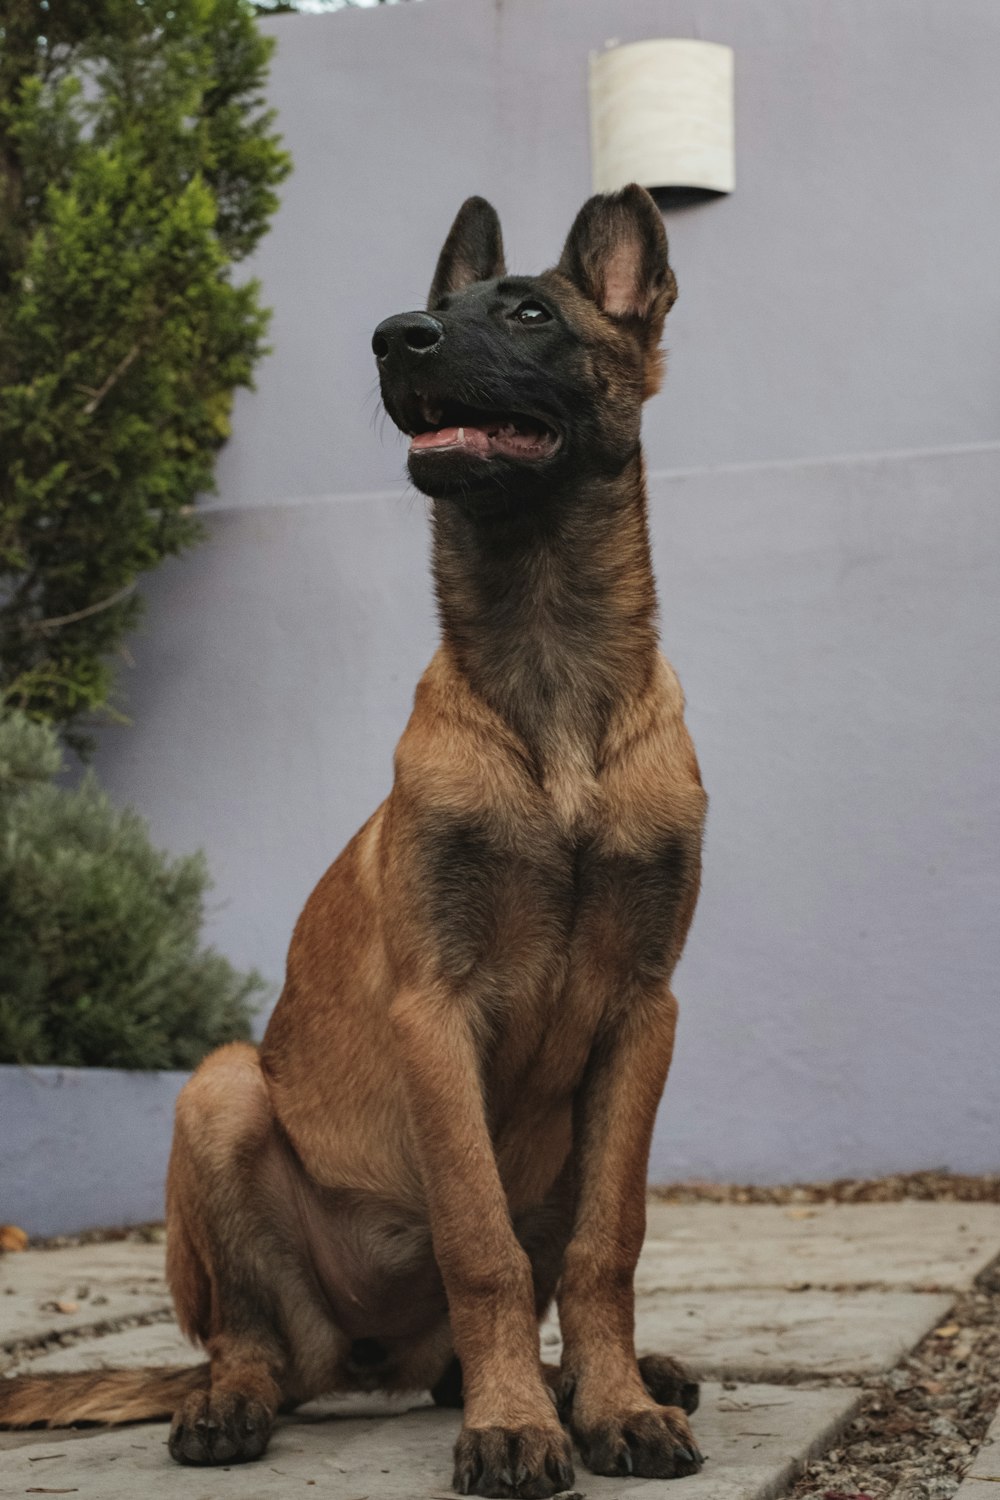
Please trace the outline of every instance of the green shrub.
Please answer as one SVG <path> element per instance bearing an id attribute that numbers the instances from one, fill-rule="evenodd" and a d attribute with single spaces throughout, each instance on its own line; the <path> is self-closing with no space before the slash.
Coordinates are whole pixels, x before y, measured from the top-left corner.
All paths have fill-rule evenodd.
<path id="1" fill-rule="evenodd" d="M 264 351 L 266 319 L 256 282 L 233 272 L 265 233 L 288 164 L 262 97 L 271 47 L 246 0 L 9 0 L 0 6 L 0 684 L 7 700 L 63 725 L 69 744 L 88 749 L 87 720 L 109 716 L 115 657 L 140 613 L 139 576 L 200 538 L 195 499 L 213 486 L 214 454 L 228 434 L 233 391 L 251 384 L 253 366 Z"/>
<path id="2" fill-rule="evenodd" d="M 222 956 L 198 945 L 210 879 L 201 853 L 173 860 L 151 845 L 146 825 L 134 811 L 114 808 L 89 771 L 75 790 L 52 783 L 61 759 L 54 731 L 15 710 L 0 710 L 0 1062 L 142 1069 L 191 1068 L 218 1043 L 249 1036 L 254 1001 L 266 988 L 258 973 L 238 974 Z"/>

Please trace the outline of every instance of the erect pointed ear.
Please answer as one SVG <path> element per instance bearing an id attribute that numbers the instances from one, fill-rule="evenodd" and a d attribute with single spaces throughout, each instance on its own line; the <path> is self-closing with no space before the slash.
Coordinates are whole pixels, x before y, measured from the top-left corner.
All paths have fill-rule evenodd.
<path id="1" fill-rule="evenodd" d="M 504 275 L 505 269 L 501 230 L 498 216 L 491 204 L 481 197 L 473 196 L 464 202 L 457 215 L 440 254 L 428 299 L 428 309 L 433 310 L 445 295 L 461 290 L 471 284 Z"/>
<path id="2" fill-rule="evenodd" d="M 614 194 L 594 196 L 583 205 L 571 229 L 557 268 L 606 314 L 633 324 L 648 349 L 658 343 L 664 320 L 677 295 L 676 281 L 669 265 L 667 239 L 660 213 L 650 194 L 637 184 L 631 184 Z"/>

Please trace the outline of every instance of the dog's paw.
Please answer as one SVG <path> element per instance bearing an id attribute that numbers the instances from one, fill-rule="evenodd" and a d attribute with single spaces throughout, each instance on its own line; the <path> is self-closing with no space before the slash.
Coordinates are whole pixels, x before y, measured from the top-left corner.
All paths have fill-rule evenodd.
<path id="1" fill-rule="evenodd" d="M 177 1462 L 189 1465 L 214 1465 L 238 1463 L 255 1459 L 262 1455 L 268 1444 L 273 1420 L 271 1412 L 259 1401 L 231 1392 L 216 1393 L 200 1391 L 189 1395 L 173 1418 L 168 1441 L 169 1452 Z"/>
<path id="2" fill-rule="evenodd" d="M 574 1434 L 587 1467 L 596 1474 L 616 1477 L 630 1475 L 646 1478 L 670 1479 L 696 1474 L 704 1461 L 692 1435 L 685 1415 L 679 1408 L 657 1407 L 644 1409 L 601 1422 L 587 1429 L 574 1429 Z"/>
<path id="3" fill-rule="evenodd" d="M 700 1397 L 699 1384 L 678 1361 L 663 1355 L 648 1355 L 638 1359 L 639 1371 L 646 1389 L 658 1405 L 666 1407 L 679 1407 L 689 1416 L 698 1409 Z"/>
<path id="4" fill-rule="evenodd" d="M 510 1429 L 502 1427 L 464 1428 L 456 1444 L 453 1486 L 462 1495 L 540 1500 L 571 1487 L 574 1478 L 570 1441 L 560 1429 L 530 1426 Z"/>

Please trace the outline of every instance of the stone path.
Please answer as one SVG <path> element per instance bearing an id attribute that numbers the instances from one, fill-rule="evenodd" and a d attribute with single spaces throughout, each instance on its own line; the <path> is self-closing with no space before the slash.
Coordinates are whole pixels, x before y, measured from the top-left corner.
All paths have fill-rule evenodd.
<path id="1" fill-rule="evenodd" d="M 639 1267 L 638 1348 L 674 1352 L 707 1378 L 693 1427 L 708 1461 L 701 1475 L 674 1482 L 596 1479 L 578 1465 L 577 1490 L 589 1499 L 768 1500 L 783 1494 L 809 1457 L 831 1444 L 858 1404 L 857 1379 L 890 1367 L 947 1314 L 953 1300 L 1000 1251 L 1000 1208 L 992 1204 L 906 1203 L 807 1207 L 650 1204 L 647 1244 Z M 255 1465 L 208 1471 L 178 1469 L 166 1458 L 164 1425 L 105 1431 L 0 1434 L 0 1495 L 68 1493 L 92 1500 L 141 1495 L 149 1500 L 272 1500 L 314 1487 L 330 1500 L 447 1500 L 457 1413 L 434 1410 L 425 1400 L 386 1402 L 360 1398 L 313 1404 L 280 1423 L 265 1458 Z M 180 1362 L 198 1358 L 168 1320 L 115 1329 L 125 1319 L 160 1316 L 166 1307 L 162 1245 L 119 1243 L 5 1256 L 0 1269 L 0 1372 Z M 992 1450 L 985 1448 L 960 1493 L 966 1500 L 1000 1478 L 1000 1427 Z M 558 1357 L 559 1328 L 550 1322 L 542 1330 L 543 1354 Z"/>

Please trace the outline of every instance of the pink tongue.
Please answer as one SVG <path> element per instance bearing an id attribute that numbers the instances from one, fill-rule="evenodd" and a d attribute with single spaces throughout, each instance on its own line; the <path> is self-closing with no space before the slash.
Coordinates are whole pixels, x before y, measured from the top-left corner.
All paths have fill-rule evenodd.
<path id="1" fill-rule="evenodd" d="M 490 447 L 490 440 L 485 430 L 473 427 L 447 427 L 437 431 L 429 431 L 415 435 L 411 441 L 411 451 L 444 448 L 463 447 L 478 453 L 487 453 Z"/>

